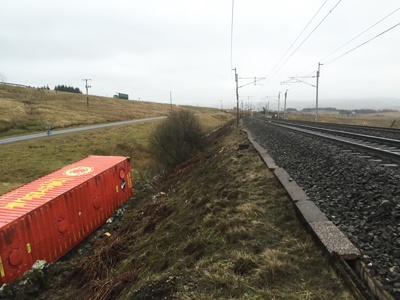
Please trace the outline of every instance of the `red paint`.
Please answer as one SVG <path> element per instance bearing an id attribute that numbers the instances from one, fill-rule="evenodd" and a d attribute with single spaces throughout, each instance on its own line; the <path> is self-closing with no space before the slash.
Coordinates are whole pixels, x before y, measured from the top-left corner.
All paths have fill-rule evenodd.
<path id="1" fill-rule="evenodd" d="M 60 258 L 106 221 L 118 207 L 131 197 L 133 192 L 129 158 L 113 156 L 90 156 L 82 160 L 70 165 L 10 192 L 0 196 L 0 284 L 7 283 L 20 276 L 33 265 L 36 260 L 44 260 L 52 262 Z"/>

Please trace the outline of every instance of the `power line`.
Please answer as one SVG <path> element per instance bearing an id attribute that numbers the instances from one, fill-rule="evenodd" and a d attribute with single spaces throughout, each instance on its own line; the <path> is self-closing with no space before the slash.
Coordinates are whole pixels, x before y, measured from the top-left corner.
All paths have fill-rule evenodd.
<path id="1" fill-rule="evenodd" d="M 325 60 L 328 57 L 335 53 L 339 50 L 353 41 L 363 34 L 371 29 L 386 19 L 392 15 L 396 12 L 400 10 L 400 7 L 395 10 L 396 11 L 391 12 L 391 13 L 374 24 L 362 32 L 346 43 L 342 45 L 342 46 L 338 48 L 334 51 L 332 52 L 328 55 L 321 59 L 319 60 L 321 61 Z"/>
<path id="2" fill-rule="evenodd" d="M 329 0 L 326 0 L 321 6 L 311 19 L 304 28 L 294 41 L 283 55 L 272 69 L 267 76 L 267 79 L 270 75 L 279 64 L 286 55 L 298 40 L 300 37 L 308 27 L 310 24 L 314 19 L 326 3 Z"/>
<path id="3" fill-rule="evenodd" d="M 327 65 L 332 63 L 348 54 L 365 45 L 375 39 L 379 37 L 393 29 L 400 25 L 400 23 L 399 23 L 395 25 L 377 35 L 370 39 L 364 42 L 348 51 L 328 61 L 323 64 L 326 65 Z"/>
<path id="4" fill-rule="evenodd" d="M 339 0 L 335 5 L 325 16 L 310 33 L 301 43 L 290 55 L 281 65 L 272 75 L 268 75 L 266 80 L 267 82 L 271 80 L 275 75 L 286 63 L 299 49 L 307 40 L 315 31 L 325 20 L 340 3 L 343 0 Z M 310 23 L 322 8 L 325 4 L 326 2 L 323 3 L 323 4 L 317 12 L 309 23 Z M 307 24 L 306 29 L 308 25 L 309 24 Z"/>
<path id="5" fill-rule="evenodd" d="M 377 22 L 363 31 L 347 42 L 329 54 L 319 60 L 319 61 L 323 61 L 327 58 L 341 49 L 356 39 L 380 23 L 395 13 L 400 10 L 400 7 L 395 10 Z M 314 66 L 315 65 L 314 63 L 305 69 L 303 70 L 307 70 Z M 299 74 L 303 72 L 304 71 L 297 73 Z M 314 73 L 315 73 L 315 71 L 311 72 Z"/>
<path id="6" fill-rule="evenodd" d="M 343 0 L 339 0 L 336 4 L 326 15 L 318 24 L 303 41 L 291 54 L 276 71 L 266 80 L 269 81 L 286 63 L 299 49 L 308 39 L 315 31 L 324 21 L 332 12 L 340 3 Z"/>

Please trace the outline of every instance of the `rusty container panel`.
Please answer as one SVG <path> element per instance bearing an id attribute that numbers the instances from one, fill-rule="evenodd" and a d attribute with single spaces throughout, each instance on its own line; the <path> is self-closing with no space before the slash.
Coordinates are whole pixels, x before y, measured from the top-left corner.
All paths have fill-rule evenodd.
<path id="1" fill-rule="evenodd" d="M 45 260 L 52 263 L 64 255 L 106 221 L 118 207 L 131 197 L 133 192 L 131 172 L 129 158 L 116 156 L 90 156 L 86 158 L 5 194 L 0 196 L 0 284 L 8 283 L 22 275 L 25 271 L 30 269 L 36 260 Z"/>

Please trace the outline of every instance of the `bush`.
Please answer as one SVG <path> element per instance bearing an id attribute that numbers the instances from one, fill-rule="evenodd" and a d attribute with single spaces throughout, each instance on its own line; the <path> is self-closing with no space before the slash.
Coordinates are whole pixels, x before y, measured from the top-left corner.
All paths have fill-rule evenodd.
<path id="1" fill-rule="evenodd" d="M 151 151 L 155 156 L 158 162 L 168 167 L 172 167 L 185 161 L 203 149 L 204 145 L 204 135 L 201 129 L 199 120 L 194 113 L 186 110 L 181 110 L 177 111 L 172 111 L 167 119 L 158 125 L 156 129 L 150 137 L 150 143 Z"/>

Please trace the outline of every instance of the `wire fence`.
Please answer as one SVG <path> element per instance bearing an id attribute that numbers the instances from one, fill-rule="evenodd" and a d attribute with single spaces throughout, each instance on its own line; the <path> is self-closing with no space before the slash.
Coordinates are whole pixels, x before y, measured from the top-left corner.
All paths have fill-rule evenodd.
<path id="1" fill-rule="evenodd" d="M 12 86 L 27 87 L 32 87 L 30 86 L 20 84 L 12 83 L 1 81 L 0 80 L 0 84 L 10 85 Z"/>

